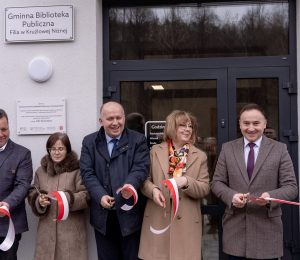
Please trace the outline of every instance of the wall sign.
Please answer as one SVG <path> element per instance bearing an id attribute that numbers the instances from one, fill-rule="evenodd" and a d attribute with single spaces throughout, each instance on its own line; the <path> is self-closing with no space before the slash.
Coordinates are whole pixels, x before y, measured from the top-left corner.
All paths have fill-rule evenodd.
<path id="1" fill-rule="evenodd" d="M 9 7 L 5 8 L 5 32 L 4 39 L 6 43 L 14 42 L 59 41 L 74 41 L 74 7 L 71 5 L 56 5 L 54 6 L 39 6 L 17 7 Z"/>
<path id="2" fill-rule="evenodd" d="M 17 135 L 30 134 L 52 134 L 56 132 L 66 133 L 66 106 L 64 98 L 25 98 L 17 101 Z"/>
<path id="3" fill-rule="evenodd" d="M 165 124 L 166 121 L 147 121 L 145 124 L 145 135 L 147 139 L 147 144 L 150 150 L 151 150 L 152 146 L 163 142 L 163 136 L 164 132 Z"/>

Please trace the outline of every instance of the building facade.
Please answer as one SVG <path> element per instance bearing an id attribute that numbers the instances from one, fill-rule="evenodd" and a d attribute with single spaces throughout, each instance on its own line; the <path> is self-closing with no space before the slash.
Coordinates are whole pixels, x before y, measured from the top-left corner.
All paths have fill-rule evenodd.
<path id="1" fill-rule="evenodd" d="M 286 143 L 294 164 L 296 174 L 298 179 L 299 144 L 298 140 L 299 114 L 298 81 L 299 75 L 300 0 L 282 1 L 198 1 L 192 4 L 187 1 L 149 1 L 79 0 L 51 0 L 47 1 L 27 0 L 1 0 L 0 6 L 3 10 L 0 31 L 5 36 L 5 8 L 12 7 L 55 5 L 74 5 L 74 41 L 66 41 L 6 43 L 4 37 L 0 46 L 1 60 L 0 64 L 1 84 L 0 106 L 8 113 L 12 140 L 32 150 L 33 166 L 35 170 L 39 167 L 42 156 L 46 153 L 45 146 L 48 135 L 19 135 L 17 127 L 17 100 L 21 98 L 65 98 L 67 131 L 74 150 L 80 155 L 81 143 L 84 136 L 99 129 L 99 109 L 103 103 L 111 100 L 123 103 L 128 121 L 127 126 L 142 132 L 148 132 L 148 147 L 160 141 L 159 123 L 150 123 L 163 121 L 172 110 L 180 109 L 192 112 L 198 118 L 198 130 L 196 146 L 207 153 L 209 171 L 212 178 L 218 154 L 223 143 L 234 139 L 240 136 L 237 117 L 239 111 L 246 103 L 253 102 L 260 104 L 266 109 L 270 137 Z M 203 260 L 226 259 L 221 250 L 222 228 L 220 224 L 225 206 L 210 194 L 202 200 L 203 227 Z M 285 251 L 284 259 L 299 259 L 299 207 L 283 205 L 283 215 Z M 23 234 L 18 255 L 22 260 L 33 259 L 38 219 L 27 208 L 30 231 Z M 35 58 L 40 56 L 47 58 L 52 63 L 53 73 L 49 80 L 41 83 L 31 79 L 28 73 L 28 64 Z M 89 213 L 87 209 L 86 214 L 88 233 L 89 259 L 97 259 L 94 231 L 89 224 Z"/>

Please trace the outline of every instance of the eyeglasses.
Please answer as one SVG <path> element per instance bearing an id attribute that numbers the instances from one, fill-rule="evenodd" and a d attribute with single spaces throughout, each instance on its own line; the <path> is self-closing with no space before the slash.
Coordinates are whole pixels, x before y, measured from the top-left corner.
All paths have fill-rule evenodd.
<path id="1" fill-rule="evenodd" d="M 56 153 L 56 152 L 60 153 L 64 151 L 65 149 L 66 151 L 66 148 L 60 147 L 58 149 L 54 148 L 51 148 L 47 150 L 51 153 Z"/>
<path id="2" fill-rule="evenodd" d="M 183 124 L 179 124 L 179 127 L 183 130 L 187 130 L 185 129 L 189 130 L 193 130 L 194 128 L 194 126 L 190 124 L 189 125 Z"/>

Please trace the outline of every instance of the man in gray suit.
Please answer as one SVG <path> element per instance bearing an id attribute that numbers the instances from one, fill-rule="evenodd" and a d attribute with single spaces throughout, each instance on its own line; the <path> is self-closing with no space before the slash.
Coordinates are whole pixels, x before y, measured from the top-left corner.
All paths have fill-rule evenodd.
<path id="1" fill-rule="evenodd" d="M 248 104 L 240 111 L 240 127 L 243 137 L 224 144 L 220 154 L 213 179 L 211 183 L 212 192 L 227 205 L 225 211 L 222 222 L 223 226 L 223 251 L 228 254 L 230 260 L 263 259 L 277 259 L 283 255 L 283 231 L 281 217 L 282 213 L 280 203 L 267 200 L 249 200 L 250 197 L 275 198 L 286 200 L 292 200 L 297 196 L 298 190 L 293 165 L 285 144 L 275 141 L 264 136 L 263 132 L 266 127 L 267 122 L 265 113 L 262 107 L 255 104 Z"/>
<path id="2" fill-rule="evenodd" d="M 28 195 L 29 188 L 32 180 L 33 171 L 32 168 L 31 152 L 27 149 L 11 141 L 9 137 L 10 133 L 7 115 L 4 110 L 0 109 L 0 206 L 5 206 L 8 208 L 14 224 L 15 232 L 15 238 L 14 243 L 8 251 L 0 251 L 0 259 L 11 260 L 17 259 L 17 251 L 20 239 L 21 239 L 21 233 L 28 231 L 28 227 L 25 206 L 25 199 Z M 2 244 L 7 234 L 9 223 L 9 218 L 4 213 L 0 212 L 0 244 Z"/>

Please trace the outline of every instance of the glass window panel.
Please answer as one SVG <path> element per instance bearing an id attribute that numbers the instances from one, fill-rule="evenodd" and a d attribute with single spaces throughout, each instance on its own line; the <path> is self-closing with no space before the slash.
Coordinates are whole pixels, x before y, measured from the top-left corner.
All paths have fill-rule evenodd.
<path id="1" fill-rule="evenodd" d="M 138 7 L 110 8 L 109 14 L 110 46 L 110 60 L 138 60 L 161 59 L 201 58 L 220 57 L 276 56 L 277 55 L 289 55 L 289 21 L 288 2 L 280 3 L 259 3 L 239 4 L 235 3 L 201 4 L 192 6 L 144 7 Z"/>
<path id="2" fill-rule="evenodd" d="M 236 83 L 237 103 L 237 136 L 238 138 L 242 136 L 239 125 L 239 114 L 242 107 L 249 103 L 255 103 L 261 106 L 265 109 L 267 117 L 267 127 L 265 130 L 265 135 L 270 138 L 277 140 L 279 140 L 278 132 L 279 130 L 279 109 L 278 82 L 278 78 L 260 78 L 256 79 L 237 79 Z"/>
<path id="3" fill-rule="evenodd" d="M 131 129 L 143 133 L 145 133 L 146 123 L 150 121 L 165 121 L 167 116 L 174 110 L 182 110 L 190 112 L 197 118 L 197 135 L 195 146 L 205 152 L 208 157 L 208 167 L 210 179 L 212 179 L 217 160 L 217 148 L 218 144 L 217 139 L 217 80 L 198 80 L 196 81 L 174 81 L 144 82 L 121 82 L 121 103 L 125 109 L 126 117 L 126 126 Z M 150 131 L 147 127 L 147 133 L 151 132 L 151 137 L 147 135 L 149 149 L 155 142 L 160 144 L 163 140 L 161 134 L 155 135 L 152 134 L 156 130 Z M 200 202 L 204 205 L 213 204 L 217 205 L 219 200 L 211 193 Z M 160 89 L 156 90 L 152 86 L 160 86 Z M 158 133 L 162 133 L 164 129 L 158 129 Z M 131 98 L 134 92 L 135 99 Z"/>
<path id="4" fill-rule="evenodd" d="M 201 259 L 206 260 L 219 260 L 219 238 L 218 219 L 218 215 L 202 215 L 202 229 L 203 233 L 202 240 L 202 255 Z"/>

